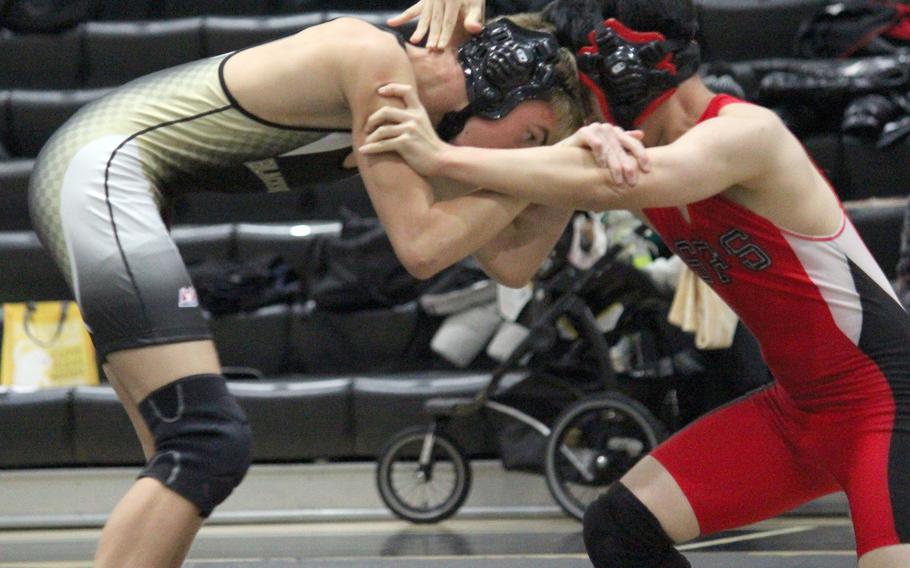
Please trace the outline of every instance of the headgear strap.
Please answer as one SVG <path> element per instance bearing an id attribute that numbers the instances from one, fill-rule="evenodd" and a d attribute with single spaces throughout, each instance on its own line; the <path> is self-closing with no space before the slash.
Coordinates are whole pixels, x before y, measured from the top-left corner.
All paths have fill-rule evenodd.
<path id="1" fill-rule="evenodd" d="M 526 29 L 506 19 L 502 19 L 491 24 L 461 47 L 458 52 L 458 58 L 464 70 L 469 105 L 459 111 L 446 113 L 436 129 L 443 140 L 451 140 L 461 132 L 468 119 L 475 115 L 491 119 L 501 119 L 522 102 L 532 99 L 544 99 L 553 88 L 565 88 L 555 68 L 559 61 L 559 46 L 553 34 Z"/>
<path id="2" fill-rule="evenodd" d="M 605 118 L 609 121 L 627 129 L 636 127 L 675 92 L 677 86 L 697 72 L 700 60 L 698 44 L 693 41 L 669 40 L 660 32 L 640 32 L 630 29 L 614 18 L 603 21 L 603 27 L 589 34 L 589 45 L 581 48 L 577 56 L 580 80 L 595 93 Z"/>

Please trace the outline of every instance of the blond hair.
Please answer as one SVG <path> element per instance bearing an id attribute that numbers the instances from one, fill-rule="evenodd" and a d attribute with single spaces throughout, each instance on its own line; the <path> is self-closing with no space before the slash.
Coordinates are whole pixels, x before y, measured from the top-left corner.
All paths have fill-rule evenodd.
<path id="1" fill-rule="evenodd" d="M 546 102 L 550 104 L 557 118 L 557 128 L 553 133 L 555 141 L 561 140 L 571 135 L 585 123 L 587 102 L 583 97 L 583 91 L 578 76 L 578 72 L 575 58 L 572 52 L 565 48 L 559 48 L 559 61 L 554 68 L 563 88 L 552 90 L 546 97 Z M 524 28 L 532 30 L 553 33 L 556 29 L 551 23 L 543 19 L 539 13 L 520 13 L 501 17 L 509 20 L 515 24 Z"/>

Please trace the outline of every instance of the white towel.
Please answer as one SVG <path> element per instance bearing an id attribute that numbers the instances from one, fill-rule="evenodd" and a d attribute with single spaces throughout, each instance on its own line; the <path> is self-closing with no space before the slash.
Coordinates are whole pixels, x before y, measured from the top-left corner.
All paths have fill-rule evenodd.
<path id="1" fill-rule="evenodd" d="M 732 344 L 739 317 L 711 288 L 688 268 L 684 268 L 681 273 L 672 305 L 667 320 L 688 332 L 694 332 L 696 347 L 704 350 L 729 348 Z"/>

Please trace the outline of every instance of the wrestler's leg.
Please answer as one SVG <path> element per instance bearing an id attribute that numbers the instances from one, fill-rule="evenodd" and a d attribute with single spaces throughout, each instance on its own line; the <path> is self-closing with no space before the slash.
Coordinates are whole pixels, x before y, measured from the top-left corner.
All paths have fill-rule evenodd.
<path id="1" fill-rule="evenodd" d="M 596 568 L 664 567 L 688 566 L 670 545 L 705 535 L 767 519 L 838 488 L 832 477 L 794 455 L 775 423 L 773 389 L 767 389 L 712 413 L 680 432 L 640 462 L 622 478 L 621 482 L 639 502 L 630 504 L 628 497 L 619 499 L 608 493 L 593 503 L 585 517 L 586 546 Z M 638 534 L 616 534 L 607 521 L 612 518 L 640 527 Z M 652 533 L 641 539 L 641 532 L 647 526 Z M 628 519 L 628 511 L 636 511 L 634 523 Z M 661 550 L 644 550 L 645 542 Z"/>
<path id="2" fill-rule="evenodd" d="M 95 561 L 97 567 L 164 568 L 179 567 L 201 523 L 243 478 L 251 459 L 251 437 L 245 416 L 226 387 L 207 325 L 185 266 L 158 212 L 157 192 L 146 177 L 141 151 L 134 141 L 117 136 L 102 137 L 74 150 L 65 143 L 72 132 L 65 131 L 44 149 L 30 187 L 30 201 L 35 228 L 70 283 L 99 354 L 105 359 L 147 453 L 153 453 L 139 479 L 113 511 L 102 533 Z"/>
<path id="3" fill-rule="evenodd" d="M 828 437 L 838 442 L 826 446 L 827 453 L 821 458 L 830 460 L 830 468 L 841 479 L 848 497 L 855 534 L 860 568 L 901 568 L 910 566 L 910 477 L 907 472 L 910 455 L 910 432 L 903 425 L 907 422 L 900 417 L 907 414 L 907 407 L 899 402 L 895 405 L 899 417 L 896 421 L 892 410 L 865 418 L 846 416 L 844 412 L 833 413 L 828 424 Z"/>
<path id="4" fill-rule="evenodd" d="M 212 340 L 192 340 L 207 333 L 201 314 L 196 313 L 198 321 L 188 315 L 199 308 L 178 308 L 177 291 L 190 285 L 177 254 L 162 242 L 154 259 L 156 266 L 169 265 L 157 279 L 142 278 L 142 264 L 133 253 L 124 256 L 135 259 L 132 268 L 145 310 L 131 309 L 130 303 L 120 298 L 116 318 L 98 316 L 96 306 L 110 305 L 110 299 L 94 297 L 95 291 L 83 288 L 81 297 L 101 351 L 106 353 L 106 367 L 150 459 L 139 479 L 113 510 L 102 532 L 95 558 L 96 568 L 131 566 L 141 568 L 180 567 L 202 522 L 242 479 L 250 460 L 250 432 L 244 415 L 228 392 Z M 111 351 L 104 347 L 114 344 L 145 344 L 159 341 L 166 343 Z M 156 249 L 153 243 L 145 242 L 145 248 Z"/>
<path id="5" fill-rule="evenodd" d="M 138 409 L 138 402 L 130 398 L 122 384 L 108 364 L 104 364 L 103 369 L 108 382 L 116 393 L 127 414 L 140 442 L 145 459 L 148 460 L 154 455 L 154 440 Z"/>
<path id="6" fill-rule="evenodd" d="M 165 503 L 171 499 L 170 492 L 165 492 L 163 500 L 161 496 L 161 490 L 151 481 L 140 480 L 142 485 L 137 484 L 131 489 L 134 496 L 122 499 L 121 505 L 111 515 L 102 534 L 101 546 L 96 555 L 96 563 L 101 566 L 115 564 L 124 553 L 117 550 L 117 542 L 143 541 L 130 534 L 128 518 L 135 515 L 130 510 L 130 504 L 141 511 L 146 502 Z M 160 565 L 179 565 L 178 560 L 185 556 L 199 527 L 198 515 L 181 515 L 177 513 L 178 522 L 171 527 L 178 533 L 176 537 L 157 531 L 153 534 L 160 537 L 166 542 L 147 542 L 152 551 L 135 549 L 134 552 Z M 131 399 L 109 365 L 105 364 L 104 370 L 108 380 L 120 399 L 132 423 L 142 446 L 146 461 L 154 455 L 154 440 L 147 426 L 142 419 L 136 401 Z M 174 558 L 154 559 L 156 552 L 172 550 Z M 176 509 L 183 507 L 181 503 L 167 503 L 166 507 L 169 514 Z M 183 517 L 188 517 L 193 523 L 179 522 Z M 173 542 L 184 541 L 174 548 Z M 137 528 L 147 533 L 148 529 Z M 136 560 L 127 559 L 128 563 Z M 140 518 L 150 518 L 144 515 Z"/>
<path id="7" fill-rule="evenodd" d="M 144 476 L 136 482 L 114 509 L 103 529 L 95 559 L 95 567 L 180 567 L 203 520 L 198 507 L 186 498 L 167 487 L 158 479 Z M 145 447 L 150 445 L 151 451 L 145 450 L 149 459 L 155 452 L 154 438 L 139 409 L 139 404 L 153 392 L 183 377 L 198 375 L 217 375 L 219 371 L 218 359 L 211 341 L 195 341 L 120 351 L 110 354 L 105 368 L 114 379 L 113 383 Z"/>

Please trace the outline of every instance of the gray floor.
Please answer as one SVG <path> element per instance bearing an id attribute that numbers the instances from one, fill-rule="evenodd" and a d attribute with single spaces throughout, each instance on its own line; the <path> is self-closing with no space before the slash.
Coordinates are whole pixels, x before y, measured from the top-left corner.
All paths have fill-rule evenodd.
<path id="1" fill-rule="evenodd" d="M 535 519 L 452 520 L 438 525 L 418 526 L 396 521 L 266 524 L 204 527 L 192 550 L 185 568 L 346 568 L 350 567 L 405 568 L 590 568 L 584 553 L 578 524 L 563 517 Z M 841 517 L 819 518 L 800 517 L 770 521 L 749 528 L 716 536 L 682 547 L 694 568 L 855 568 L 852 533 L 848 520 Z M 99 529 L 9 530 L 0 532 L 0 568 L 88 568 Z"/>
<path id="2" fill-rule="evenodd" d="M 591 568 L 584 554 L 579 524 L 561 515 L 540 476 L 503 471 L 499 463 L 473 462 L 474 482 L 468 502 L 453 519 L 437 525 L 419 526 L 392 519 L 376 495 L 374 464 L 320 464 L 254 467 L 243 484 L 208 523 L 195 542 L 185 568 L 523 568 Z M 89 568 L 101 525 L 109 511 L 136 476 L 135 469 L 102 468 L 93 470 L 48 470 L 0 471 L 0 568 Z M 802 507 L 796 515 L 715 536 L 681 547 L 695 568 L 855 568 L 854 544 L 843 498 L 837 496 Z"/>

